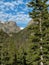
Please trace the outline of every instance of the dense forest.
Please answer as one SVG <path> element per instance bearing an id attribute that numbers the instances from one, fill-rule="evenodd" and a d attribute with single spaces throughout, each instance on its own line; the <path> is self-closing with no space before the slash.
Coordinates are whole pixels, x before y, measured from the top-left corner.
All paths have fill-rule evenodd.
<path id="1" fill-rule="evenodd" d="M 33 9 L 31 10 L 33 11 L 29 12 L 30 17 L 32 18 L 34 23 L 31 24 L 24 29 L 20 31 L 17 33 L 11 33 L 12 35 L 11 37 L 10 34 L 7 33 L 2 30 L 0 30 L 0 65 L 49 65 L 49 5 L 47 4 L 48 0 L 33 0 L 27 4 L 28 7 Z"/>

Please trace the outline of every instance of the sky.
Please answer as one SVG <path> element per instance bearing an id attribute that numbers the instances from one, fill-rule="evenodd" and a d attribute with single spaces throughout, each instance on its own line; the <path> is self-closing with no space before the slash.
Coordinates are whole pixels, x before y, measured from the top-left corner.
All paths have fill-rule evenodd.
<path id="1" fill-rule="evenodd" d="M 29 18 L 29 14 L 28 13 L 30 10 L 26 4 L 31 0 L 0 0 L 0 21 L 3 21 L 1 22 L 6 21 L 15 21 L 16 22 L 18 26 L 22 27 L 26 27 L 26 26 L 31 19 Z"/>

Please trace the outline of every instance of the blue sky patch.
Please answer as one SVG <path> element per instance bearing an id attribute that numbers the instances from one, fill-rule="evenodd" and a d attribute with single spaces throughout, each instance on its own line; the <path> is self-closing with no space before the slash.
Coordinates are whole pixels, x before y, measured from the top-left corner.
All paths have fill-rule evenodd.
<path id="1" fill-rule="evenodd" d="M 13 21 L 17 22 L 18 26 L 23 27 L 25 27 L 29 21 L 30 19 L 28 13 L 30 10 L 27 6 L 26 4 L 31 0 L 0 0 L 0 21 Z M 23 22 L 23 23 L 22 24 L 22 22 Z"/>

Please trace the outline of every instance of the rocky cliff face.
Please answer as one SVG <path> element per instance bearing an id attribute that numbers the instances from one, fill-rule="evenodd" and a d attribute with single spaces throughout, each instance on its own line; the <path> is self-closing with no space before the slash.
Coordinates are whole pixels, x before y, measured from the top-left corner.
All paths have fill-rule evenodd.
<path id="1" fill-rule="evenodd" d="M 4 22 L 4 23 L 0 21 L 0 31 L 1 29 L 5 32 L 10 33 L 18 33 L 16 32 L 20 31 L 20 29 L 17 25 L 16 22 L 11 21 L 7 22 Z"/>
<path id="2" fill-rule="evenodd" d="M 33 19 L 31 20 L 30 20 L 27 26 L 29 26 L 33 24 L 38 24 L 40 22 L 36 21 L 36 23 Z"/>
<path id="3" fill-rule="evenodd" d="M 30 20 L 27 26 L 29 26 L 34 23 L 33 19 L 31 20 Z"/>

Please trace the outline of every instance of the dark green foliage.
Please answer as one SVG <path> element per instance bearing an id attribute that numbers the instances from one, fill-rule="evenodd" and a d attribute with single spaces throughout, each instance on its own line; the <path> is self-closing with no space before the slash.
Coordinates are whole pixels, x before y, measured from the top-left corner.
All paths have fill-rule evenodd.
<path id="1" fill-rule="evenodd" d="M 24 46 L 22 46 L 21 42 L 18 47 L 18 44 L 19 42 L 17 43 L 17 40 L 15 39 L 16 37 L 13 37 L 13 36 L 10 37 L 9 34 L 8 34 L 4 32 L 2 30 L 0 31 L 0 41 L 2 40 L 2 42 L 0 42 L 0 65 L 4 64 L 4 65 L 27 65 L 27 63 L 26 63 L 26 52 L 24 51 L 25 50 L 25 43 Z M 15 36 L 15 33 L 12 34 Z M 20 40 L 20 41 L 22 41 Z M 3 40 L 2 39 L 3 39 Z M 21 44 L 21 45 L 20 44 Z M 21 46 L 22 46 L 22 47 Z M 24 47 L 24 48 L 23 48 Z M 26 47 L 27 48 L 27 47 Z"/>
<path id="2" fill-rule="evenodd" d="M 35 54 L 32 56 L 32 58 L 34 57 L 35 61 L 33 59 L 31 60 L 32 62 L 31 63 L 32 63 L 32 65 L 41 65 L 39 64 L 41 61 L 44 65 L 48 65 L 49 63 L 48 62 L 49 61 L 49 58 L 48 55 L 49 55 L 49 50 L 48 50 L 49 49 L 49 19 L 48 19 L 49 18 L 49 12 L 48 12 L 49 10 L 48 10 L 49 5 L 45 3 L 48 2 L 48 0 L 32 0 L 31 2 L 28 3 L 28 5 L 29 7 L 32 8 L 32 11 L 31 12 L 29 12 L 30 17 L 34 20 L 35 23 L 37 23 L 36 25 L 32 25 L 33 28 L 33 32 L 34 34 L 30 36 L 30 41 L 32 41 L 33 44 L 33 48 L 32 49 L 30 49 L 30 51 L 32 50 L 32 52 L 30 52 L 30 55 L 33 54 L 34 52 L 36 52 L 37 56 Z M 36 46 L 34 47 L 34 45 L 37 45 L 38 46 L 38 48 Z M 41 55 L 43 59 L 41 59 Z M 40 59 L 38 60 L 38 58 Z M 39 49 L 37 50 L 37 49 Z M 35 50 L 33 51 L 33 50 Z M 40 50 L 38 51 L 38 50 Z M 34 63 L 36 63 L 34 64 Z M 31 56 L 30 56 L 31 57 Z M 34 57 L 35 56 L 35 57 Z M 40 57 L 40 58 L 39 58 Z M 32 63 L 33 62 L 33 63 Z M 38 63 L 37 63 L 38 62 Z"/>
<path id="3" fill-rule="evenodd" d="M 6 33 L 1 30 L 0 33 L 0 65 L 41 65 L 40 62 L 43 62 L 44 65 L 49 65 L 49 21 L 48 16 L 49 18 L 49 12 L 47 11 L 49 11 L 47 7 L 48 7 L 48 4 L 45 3 L 49 0 L 33 0 L 27 5 L 33 9 L 32 12 L 29 13 L 31 18 L 33 18 L 34 21 L 35 22 L 23 30 L 17 33 L 11 33 L 12 35 L 10 38 L 9 34 Z M 42 55 L 43 59 L 42 61 L 41 57 Z"/>
<path id="4" fill-rule="evenodd" d="M 18 55 L 14 54 L 14 58 L 12 64 L 13 65 L 18 65 L 17 60 L 17 56 Z"/>
<path id="5" fill-rule="evenodd" d="M 11 65 L 13 61 L 14 57 L 15 56 L 13 56 L 15 51 L 13 50 L 16 50 L 15 47 L 14 41 L 11 36 L 10 38 L 9 35 L 1 30 L 0 31 L 0 65 L 4 64 L 5 65 Z"/>

